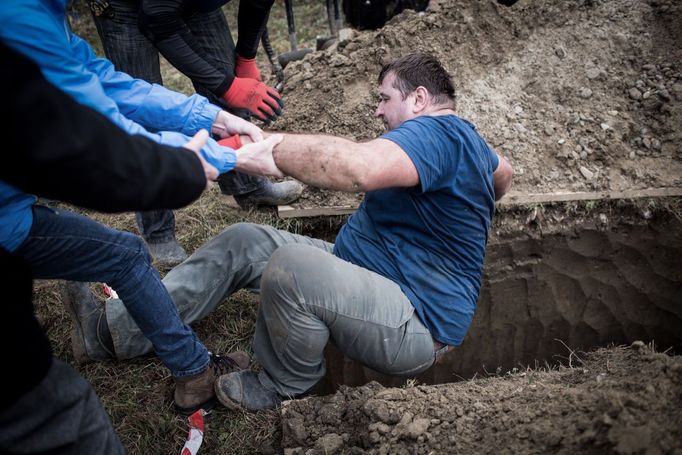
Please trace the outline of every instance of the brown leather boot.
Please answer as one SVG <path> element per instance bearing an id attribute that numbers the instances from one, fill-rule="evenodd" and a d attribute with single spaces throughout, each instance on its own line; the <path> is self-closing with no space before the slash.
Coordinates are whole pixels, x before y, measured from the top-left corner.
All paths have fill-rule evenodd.
<path id="1" fill-rule="evenodd" d="M 207 411 L 213 408 L 216 402 L 214 387 L 215 380 L 222 375 L 231 372 L 240 371 L 249 367 L 250 361 L 250 357 L 246 352 L 238 351 L 224 356 L 220 356 L 210 353 L 210 360 L 207 369 L 202 372 L 195 375 L 180 377 L 173 377 L 176 386 L 174 396 L 175 407 L 178 412 L 184 415 L 189 415 L 201 408 Z"/>

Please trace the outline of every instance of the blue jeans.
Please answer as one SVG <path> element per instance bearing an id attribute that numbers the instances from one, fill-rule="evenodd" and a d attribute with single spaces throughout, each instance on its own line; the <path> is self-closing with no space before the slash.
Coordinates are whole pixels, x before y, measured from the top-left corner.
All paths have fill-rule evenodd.
<path id="1" fill-rule="evenodd" d="M 106 282 L 116 291 L 124 303 L 125 307 L 143 335 L 151 342 L 157 355 L 175 377 L 195 374 L 204 370 L 208 364 L 209 358 L 207 350 L 188 326 L 181 321 L 175 305 L 163 284 L 157 270 L 152 266 L 150 256 L 139 237 L 130 233 L 112 229 L 89 218 L 72 212 L 35 205 L 33 209 L 33 224 L 28 237 L 14 253 L 28 260 L 36 279 L 60 279 L 85 282 Z M 113 337 L 116 328 L 111 328 Z"/>
<path id="2" fill-rule="evenodd" d="M 108 0 L 114 13 L 113 18 L 93 17 L 107 58 L 112 61 L 117 70 L 125 72 L 136 78 L 142 79 L 152 83 L 162 84 L 158 49 L 139 31 L 138 22 L 139 1 L 132 0 Z M 195 14 L 186 21 L 193 34 L 213 63 L 227 73 L 234 73 L 235 47 L 223 11 L 219 8 L 211 12 Z M 144 239 L 152 243 L 163 243 L 175 239 L 175 223 L 173 211 L 168 210 L 155 210 L 137 213 L 136 220 Z M 232 171 L 219 176 L 218 183 L 223 195 L 242 195 L 264 187 L 269 183 L 266 178 Z M 214 104 L 225 106 L 217 96 L 201 85 L 194 83 L 196 92 L 206 97 Z"/>

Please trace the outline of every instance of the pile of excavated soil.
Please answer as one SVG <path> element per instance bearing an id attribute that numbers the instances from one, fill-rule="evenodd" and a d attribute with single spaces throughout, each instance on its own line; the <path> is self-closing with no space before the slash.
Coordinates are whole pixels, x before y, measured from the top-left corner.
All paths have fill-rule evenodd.
<path id="1" fill-rule="evenodd" d="M 457 93 L 458 115 L 473 122 L 491 146 L 510 160 L 516 172 L 513 190 L 521 193 L 538 192 L 612 190 L 682 186 L 682 130 L 682 2 L 671 0 L 521 0 L 510 9 L 490 0 L 443 0 L 421 15 L 409 10 L 391 20 L 383 29 L 371 32 L 354 32 L 327 51 L 313 53 L 285 68 L 285 114 L 275 125 L 280 130 L 341 135 L 361 140 L 374 138 L 382 133 L 382 124 L 372 116 L 377 102 L 376 77 L 381 65 L 408 52 L 428 52 L 438 57 L 454 77 Z M 359 196 L 309 189 L 296 207 L 356 205 Z"/>
<path id="2" fill-rule="evenodd" d="M 567 353 L 571 365 L 552 371 L 517 371 L 500 378 L 489 378 L 451 384 L 387 389 L 375 382 L 356 388 L 342 387 L 336 394 L 286 402 L 282 409 L 282 446 L 286 455 L 304 454 L 308 455 L 346 453 L 397 454 L 472 453 L 556 453 L 682 454 L 682 358 L 655 353 L 640 341 L 627 348 L 603 349 L 586 354 Z"/>

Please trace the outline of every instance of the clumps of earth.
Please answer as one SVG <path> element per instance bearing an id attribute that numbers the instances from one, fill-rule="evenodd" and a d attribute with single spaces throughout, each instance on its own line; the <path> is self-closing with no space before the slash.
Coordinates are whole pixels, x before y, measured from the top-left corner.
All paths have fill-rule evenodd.
<path id="1" fill-rule="evenodd" d="M 536 370 L 513 371 L 503 376 L 430 386 L 417 385 L 400 388 L 385 388 L 375 382 L 356 388 L 342 386 L 335 394 L 286 402 L 282 409 L 282 448 L 286 455 L 361 454 L 512 453 L 557 453 L 682 454 L 682 358 L 654 352 L 650 346 L 636 341 L 632 346 L 598 350 L 588 353 L 569 353 L 570 364 L 546 371 Z"/>
<path id="2" fill-rule="evenodd" d="M 678 187 L 682 184 L 682 26 L 682 2 L 670 0 L 521 0 L 512 7 L 505 7 L 492 0 L 433 0 L 425 14 L 407 10 L 376 32 L 343 31 L 338 43 L 326 51 L 309 54 L 304 60 L 292 63 L 285 69 L 285 114 L 274 126 L 279 130 L 340 135 L 359 140 L 373 139 L 383 132 L 383 124 L 373 117 L 377 99 L 376 77 L 382 64 L 410 52 L 428 52 L 439 58 L 454 77 L 458 100 L 458 115 L 473 122 L 491 146 L 510 160 L 516 172 L 513 189 L 516 193 L 538 193 Z M 296 207 L 356 206 L 360 196 L 309 189 Z"/>

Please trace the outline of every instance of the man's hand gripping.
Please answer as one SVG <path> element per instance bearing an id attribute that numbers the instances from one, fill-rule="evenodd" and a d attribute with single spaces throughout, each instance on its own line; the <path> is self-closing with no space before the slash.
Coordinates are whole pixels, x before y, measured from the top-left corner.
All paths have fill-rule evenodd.
<path id="1" fill-rule="evenodd" d="M 275 134 L 262 141 L 244 145 L 236 151 L 237 155 L 237 163 L 235 169 L 248 174 L 276 177 L 280 178 L 285 176 L 276 165 L 273 156 L 273 148 L 283 140 L 283 135 L 279 134 Z"/>

